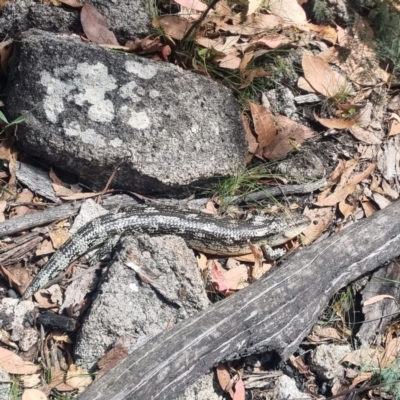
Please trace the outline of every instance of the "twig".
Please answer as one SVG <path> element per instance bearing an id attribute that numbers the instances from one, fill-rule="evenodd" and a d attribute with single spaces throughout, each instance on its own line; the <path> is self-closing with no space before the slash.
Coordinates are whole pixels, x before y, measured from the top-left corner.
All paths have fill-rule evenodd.
<path id="1" fill-rule="evenodd" d="M 209 4 L 207 8 L 203 13 L 199 19 L 194 22 L 193 23 L 183 37 L 181 41 L 181 43 L 188 39 L 196 27 L 202 23 L 206 17 L 208 13 L 220 0 L 212 0 L 210 4 Z"/>

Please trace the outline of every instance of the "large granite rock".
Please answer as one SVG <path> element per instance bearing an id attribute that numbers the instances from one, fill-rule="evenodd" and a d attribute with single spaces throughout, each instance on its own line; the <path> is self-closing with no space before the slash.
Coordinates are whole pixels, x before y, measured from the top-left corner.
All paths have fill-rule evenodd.
<path id="1" fill-rule="evenodd" d="M 183 239 L 173 236 L 151 237 L 147 235 L 142 235 L 137 238 L 128 237 L 122 241 L 119 251 L 105 275 L 99 291 L 78 336 L 75 350 L 76 362 L 88 369 L 92 368 L 105 352 L 119 343 L 125 345 L 130 352 L 146 343 L 151 338 L 182 320 L 208 307 L 209 302 L 204 290 L 200 272 L 194 254 L 186 245 Z M 135 263 L 142 268 L 149 269 L 159 277 L 153 280 L 159 289 L 141 279 L 137 273 L 126 266 L 123 261 L 127 258 L 127 251 L 131 251 L 135 258 Z M 177 298 L 181 308 L 170 299 Z"/>
<path id="2" fill-rule="evenodd" d="M 196 186 L 212 178 L 231 175 L 244 166 L 246 151 L 244 133 L 239 118 L 239 108 L 230 90 L 205 77 L 184 71 L 173 65 L 115 52 L 92 44 L 82 43 L 79 37 L 57 35 L 34 30 L 22 34 L 14 49 L 6 95 L 6 106 L 11 120 L 40 104 L 18 128 L 17 142 L 20 148 L 29 154 L 38 156 L 59 167 L 77 174 L 87 184 L 94 189 L 103 188 L 114 169 L 118 169 L 113 186 L 145 193 L 162 193 L 182 191 L 185 187 Z"/>
<path id="3" fill-rule="evenodd" d="M 40 4 L 40 2 L 31 0 L 15 0 L 6 4 L 0 16 L 0 38 L 11 37 L 17 33 L 33 28 L 54 32 L 69 32 L 80 33 L 81 29 L 80 18 L 80 14 L 78 10 L 55 7 L 51 5 Z M 147 35 L 151 32 L 151 15 L 150 2 L 143 0 L 94 0 L 90 1 L 106 19 L 110 28 L 116 35 L 119 40 L 123 42 L 134 37 L 143 37 Z"/>

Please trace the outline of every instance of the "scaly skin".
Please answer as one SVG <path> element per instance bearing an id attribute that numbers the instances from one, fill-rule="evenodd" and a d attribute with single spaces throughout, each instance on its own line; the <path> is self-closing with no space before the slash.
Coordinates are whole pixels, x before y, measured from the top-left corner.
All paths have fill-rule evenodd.
<path id="1" fill-rule="evenodd" d="M 269 214 L 264 216 L 257 216 L 249 220 L 237 220 L 229 218 L 212 216 L 204 213 L 164 206 L 141 205 L 127 208 L 115 214 L 109 214 L 96 218 L 83 227 L 65 243 L 60 248 L 41 271 L 36 276 L 23 295 L 22 300 L 27 299 L 44 286 L 60 272 L 67 268 L 69 264 L 95 246 L 105 242 L 115 235 L 121 235 L 127 233 L 144 233 L 156 235 L 176 235 L 182 237 L 190 247 L 207 253 L 221 255 L 246 254 L 251 253 L 248 242 L 260 246 L 274 246 L 282 244 L 298 235 L 309 225 L 311 219 L 302 215 Z"/>

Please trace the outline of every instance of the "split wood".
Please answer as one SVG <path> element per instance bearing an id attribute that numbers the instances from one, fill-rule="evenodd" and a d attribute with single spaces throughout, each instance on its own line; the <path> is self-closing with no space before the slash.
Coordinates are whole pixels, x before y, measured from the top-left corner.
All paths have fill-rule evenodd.
<path id="1" fill-rule="evenodd" d="M 332 297 L 338 290 L 361 276 L 374 270 L 400 255 L 400 200 L 369 218 L 356 223 L 327 239 L 295 253 L 257 282 L 157 336 L 132 353 L 127 358 L 78 396 L 77 400 L 108 400 L 137 399 L 170 400 L 175 398 L 188 386 L 220 362 L 262 352 L 271 352 L 285 360 L 296 350 Z"/>

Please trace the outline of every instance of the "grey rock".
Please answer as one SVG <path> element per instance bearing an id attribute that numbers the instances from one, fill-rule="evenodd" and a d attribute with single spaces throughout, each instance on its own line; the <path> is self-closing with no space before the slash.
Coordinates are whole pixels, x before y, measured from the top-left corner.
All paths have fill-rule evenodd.
<path id="1" fill-rule="evenodd" d="M 10 377 L 8 373 L 0 369 L 0 400 L 10 400 L 12 399 L 11 392 L 11 383 L 6 383 L 6 381 L 10 380 Z"/>
<path id="2" fill-rule="evenodd" d="M 27 351 L 38 342 L 39 336 L 39 332 L 38 334 L 37 330 L 32 327 L 25 328 L 24 335 L 21 339 L 18 344 L 20 349 L 25 352 Z"/>
<path id="3" fill-rule="evenodd" d="M 32 192 L 36 193 L 45 198 L 55 202 L 58 200 L 54 193 L 51 180 L 49 176 L 48 172 L 27 164 L 21 162 L 17 162 L 16 169 L 16 176 L 18 180 L 26 185 Z"/>
<path id="4" fill-rule="evenodd" d="M 219 384 L 215 378 L 215 373 L 210 373 L 203 376 L 194 383 L 188 387 L 186 389 L 180 396 L 175 399 L 176 400 L 222 400 L 230 398 L 230 396 L 227 397 L 220 388 Z"/>
<path id="5" fill-rule="evenodd" d="M 69 231 L 70 235 L 74 234 L 82 227 L 95 218 L 99 217 L 108 213 L 108 211 L 98 204 L 91 199 L 88 199 L 83 203 L 81 207 L 78 215 L 75 219 L 73 225 Z"/>
<path id="6" fill-rule="evenodd" d="M 150 16 L 157 11 L 151 9 L 153 2 L 144 0 L 92 0 L 91 2 L 106 19 L 109 27 L 116 35 L 118 39 L 122 41 L 136 37 L 143 37 L 149 35 L 152 29 Z"/>
<path id="7" fill-rule="evenodd" d="M 209 303 L 204 291 L 201 278 L 193 252 L 189 250 L 182 239 L 172 236 L 151 237 L 147 235 L 142 235 L 137 238 L 129 237 L 122 240 L 121 247 L 105 275 L 99 290 L 77 340 L 75 352 L 77 363 L 89 369 L 111 348 L 117 343 L 124 342 L 130 352 L 144 344 L 155 335 L 166 330 L 170 326 L 208 307 Z M 121 260 L 125 257 L 128 250 L 132 252 L 136 259 L 135 263 L 151 270 L 159 275 L 156 281 L 171 297 L 181 294 L 180 301 L 182 306 L 178 307 L 171 303 L 150 285 L 141 281 L 135 272 L 126 267 Z"/>
<path id="8" fill-rule="evenodd" d="M 282 114 L 290 118 L 295 121 L 299 122 L 299 119 L 297 115 L 297 108 L 295 104 L 295 97 L 291 91 L 291 90 L 285 87 L 279 87 L 279 88 L 268 91 L 266 95 L 272 106 L 272 109 L 277 113 Z"/>
<path id="9" fill-rule="evenodd" d="M 310 400 L 313 398 L 309 395 L 301 392 L 297 387 L 295 381 L 286 375 L 282 375 L 282 376 L 278 378 L 274 391 L 274 397 L 273 395 L 274 400 Z"/>
<path id="10" fill-rule="evenodd" d="M 38 104 L 42 104 L 19 125 L 18 144 L 22 150 L 40 157 L 57 166 L 75 173 L 93 189 L 102 189 L 114 170 L 118 169 L 113 186 L 143 193 L 182 192 L 189 187 L 199 186 L 213 178 L 231 175 L 244 166 L 246 153 L 245 137 L 239 118 L 239 108 L 230 90 L 205 77 L 190 73 L 170 64 L 116 53 L 98 46 L 82 43 L 78 37 L 69 37 L 34 30 L 21 34 L 21 40 L 16 43 L 10 69 L 6 99 L 9 115 L 14 118 Z"/>
<path id="11" fill-rule="evenodd" d="M 61 8 L 47 5 L 39 4 L 31 0 L 21 0 L 8 3 L 4 6 L 0 19 L 0 38 L 9 37 L 13 36 L 19 32 L 25 31 L 32 28 L 36 28 L 53 32 L 65 32 L 78 30 L 80 26 L 80 17 L 78 11 L 67 11 Z"/>
<path id="12" fill-rule="evenodd" d="M 345 369 L 340 363 L 341 360 L 352 351 L 350 345 L 322 344 L 315 348 L 311 354 L 311 359 L 312 369 L 317 373 L 320 378 L 328 380 L 333 379 L 334 381 L 339 380 L 343 378 Z"/>

